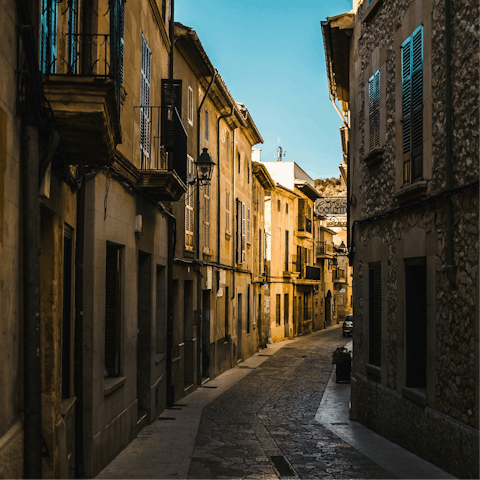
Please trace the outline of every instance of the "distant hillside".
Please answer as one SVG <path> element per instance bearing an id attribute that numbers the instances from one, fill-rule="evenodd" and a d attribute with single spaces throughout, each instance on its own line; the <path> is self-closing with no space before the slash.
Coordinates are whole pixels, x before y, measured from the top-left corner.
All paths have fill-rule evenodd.
<path id="1" fill-rule="evenodd" d="M 331 177 L 333 178 L 315 179 L 315 186 L 317 190 L 322 196 L 329 197 L 346 196 L 346 186 L 340 176 L 339 178 Z"/>

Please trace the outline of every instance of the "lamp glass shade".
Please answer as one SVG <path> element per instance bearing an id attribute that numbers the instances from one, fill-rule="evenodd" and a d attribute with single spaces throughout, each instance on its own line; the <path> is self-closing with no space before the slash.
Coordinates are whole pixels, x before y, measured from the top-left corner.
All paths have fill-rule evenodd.
<path id="1" fill-rule="evenodd" d="M 196 163 L 197 175 L 198 180 L 202 183 L 206 184 L 210 182 L 213 170 L 215 164 L 208 153 L 208 149 L 204 147 L 202 153 L 195 163 Z"/>

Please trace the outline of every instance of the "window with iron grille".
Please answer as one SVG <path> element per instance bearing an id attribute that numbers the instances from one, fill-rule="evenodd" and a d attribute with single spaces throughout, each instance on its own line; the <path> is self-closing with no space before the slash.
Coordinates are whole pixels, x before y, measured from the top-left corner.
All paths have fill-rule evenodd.
<path id="1" fill-rule="evenodd" d="M 193 90 L 189 85 L 188 90 L 188 123 L 191 125 L 193 125 L 193 110 L 194 112 L 193 105 Z"/>
<path id="2" fill-rule="evenodd" d="M 204 242 L 204 248 L 210 248 L 210 191 L 210 185 L 204 185 Z"/>
<path id="3" fill-rule="evenodd" d="M 142 159 L 140 167 L 144 169 L 149 168 L 150 150 L 150 91 L 151 69 L 151 51 L 143 34 L 142 35 L 141 76 L 141 84 L 140 101 L 141 105 L 140 112 L 140 147 Z"/>
<path id="4" fill-rule="evenodd" d="M 427 283 L 426 261 L 425 257 L 411 259 L 405 260 L 405 346 L 406 368 L 406 386 L 416 388 L 426 388 L 427 366 Z"/>
<path id="5" fill-rule="evenodd" d="M 421 24 L 403 43 L 401 47 L 402 75 L 402 120 L 403 132 L 402 136 L 403 166 L 403 183 L 408 184 L 423 179 L 423 28 Z"/>
<path id="6" fill-rule="evenodd" d="M 380 131 L 379 133 L 380 125 L 380 70 L 377 70 L 369 80 L 368 86 L 369 92 L 369 146 L 370 150 L 380 146 Z"/>
<path id="7" fill-rule="evenodd" d="M 41 10 L 40 15 L 41 19 L 40 24 L 40 71 L 45 75 L 56 73 L 57 63 L 57 52 L 58 4 L 56 0 L 42 0 L 41 5 Z"/>
<path id="8" fill-rule="evenodd" d="M 120 376 L 121 348 L 121 283 L 122 247 L 115 245 L 107 244 L 106 249 L 106 279 L 105 312 L 105 355 L 104 359 L 105 371 L 105 376 Z"/>
<path id="9" fill-rule="evenodd" d="M 381 281 L 381 263 L 373 263 L 369 265 L 369 363 L 381 367 Z"/>
<path id="10" fill-rule="evenodd" d="M 187 184 L 187 191 L 185 197 L 185 248 L 188 250 L 193 250 L 194 246 L 194 184 Z M 194 162 L 191 156 L 187 155 L 187 173 L 194 174 Z"/>

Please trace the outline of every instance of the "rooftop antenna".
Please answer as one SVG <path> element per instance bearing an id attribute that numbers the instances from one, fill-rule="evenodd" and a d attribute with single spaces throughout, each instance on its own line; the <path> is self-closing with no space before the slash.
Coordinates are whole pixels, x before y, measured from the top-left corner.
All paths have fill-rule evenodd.
<path id="1" fill-rule="evenodd" d="M 277 161 L 282 161 L 283 157 L 286 156 L 286 152 L 280 145 L 277 150 Z"/>

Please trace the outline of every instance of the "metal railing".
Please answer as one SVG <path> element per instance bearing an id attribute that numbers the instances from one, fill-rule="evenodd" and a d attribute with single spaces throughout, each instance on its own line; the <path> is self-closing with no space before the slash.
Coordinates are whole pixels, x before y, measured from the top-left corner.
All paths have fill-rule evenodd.
<path id="1" fill-rule="evenodd" d="M 334 247 L 332 242 L 328 242 L 324 241 L 325 242 L 318 241 L 320 242 L 316 242 L 315 247 L 316 245 L 316 251 L 317 255 L 335 254 L 334 253 Z"/>
<path id="2" fill-rule="evenodd" d="M 60 62 L 59 68 L 57 73 L 65 73 L 68 75 L 76 75 L 102 77 L 111 77 L 114 75 L 113 60 L 109 34 L 76 34 L 66 34 L 66 47 L 63 52 L 63 55 L 59 58 Z"/>

